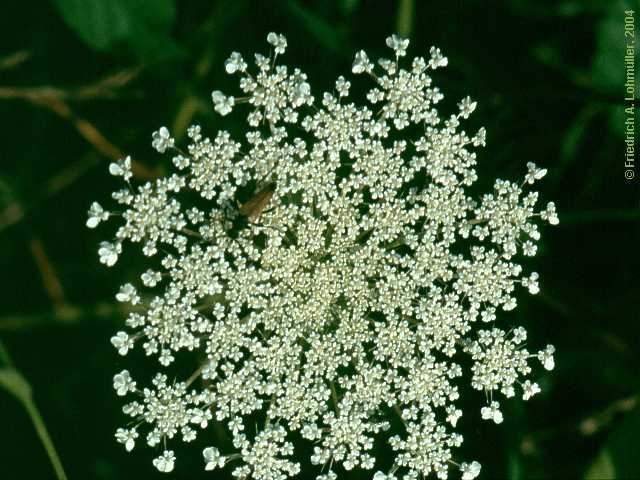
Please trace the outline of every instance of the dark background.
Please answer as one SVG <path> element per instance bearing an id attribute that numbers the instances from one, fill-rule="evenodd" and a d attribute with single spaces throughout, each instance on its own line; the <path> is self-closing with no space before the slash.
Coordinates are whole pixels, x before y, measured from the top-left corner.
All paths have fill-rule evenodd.
<path id="1" fill-rule="evenodd" d="M 112 229 L 85 229 L 86 211 L 93 200 L 109 206 L 109 195 L 120 183 L 106 172 L 109 161 L 127 154 L 135 158 L 137 180 L 149 179 L 168 171 L 170 159 L 151 150 L 151 132 L 165 124 L 181 142 L 188 124 L 199 122 L 208 135 L 223 127 L 239 132 L 245 119 L 240 112 L 223 118 L 214 114 L 210 91 L 237 92 L 236 80 L 224 74 L 223 62 L 234 49 L 250 60 L 254 51 L 268 53 L 267 32 L 284 32 L 290 44 L 283 62 L 306 70 L 315 94 L 331 88 L 337 75 L 349 76 L 354 53 L 365 48 L 372 58 L 388 54 L 384 38 L 394 31 L 411 38 L 409 56 L 426 55 L 431 44 L 441 47 L 450 65 L 433 76 L 451 105 L 469 93 L 480 105 L 467 124 L 469 132 L 486 126 L 488 146 L 479 152 L 479 187 L 490 188 L 494 178 L 520 179 L 530 160 L 550 171 L 538 185 L 542 202 L 556 201 L 561 222 L 558 227 L 544 227 L 538 255 L 525 266 L 541 273 L 541 294 L 521 297 L 519 309 L 501 319 L 527 328 L 531 351 L 552 342 L 557 348 L 556 369 L 550 373 L 538 369 L 535 377 L 544 392 L 527 403 L 514 399 L 506 402 L 505 422 L 500 426 L 473 420 L 483 400 L 479 393 L 471 396 L 460 424 L 465 440 L 459 458 L 480 460 L 484 478 L 640 478 L 638 447 L 640 440 L 640 326 L 638 281 L 640 225 L 639 182 L 624 179 L 623 111 L 624 79 L 623 10 L 640 7 L 637 2 L 604 0 L 414 1 L 281 1 L 65 0 L 26 2 L 3 1 L 0 14 L 0 224 L 0 361 L 0 479 L 54 479 L 54 472 L 22 402 L 19 378 L 7 374 L 13 364 L 26 380 L 70 479 L 131 479 L 165 478 L 150 465 L 155 453 L 140 440 L 131 454 L 114 440 L 114 431 L 126 421 L 112 386 L 112 375 L 126 367 L 138 373 L 143 365 L 118 356 L 108 339 L 123 326 L 124 315 L 115 304 L 114 291 L 141 270 L 139 261 L 132 258 L 109 270 L 98 263 L 97 245 Z M 219 473 L 204 472 L 200 449 L 174 442 L 178 461 L 172 478 L 222 478 Z M 370 478 L 371 474 L 355 473 L 340 478 Z"/>

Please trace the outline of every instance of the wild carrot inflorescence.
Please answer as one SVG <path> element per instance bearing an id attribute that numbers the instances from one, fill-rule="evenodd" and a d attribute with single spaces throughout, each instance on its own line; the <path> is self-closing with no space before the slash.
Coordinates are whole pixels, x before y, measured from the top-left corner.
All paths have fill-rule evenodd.
<path id="1" fill-rule="evenodd" d="M 444 95 L 432 84 L 431 72 L 448 64 L 439 49 L 431 47 L 428 57 L 404 61 L 409 41 L 394 35 L 385 40 L 393 54 L 374 63 L 363 50 L 356 54 L 351 72 L 368 76 L 373 85 L 366 96 L 369 106 L 350 102 L 350 81 L 339 76 L 334 91 L 315 98 L 305 73 L 277 63 L 288 43 L 282 35 L 270 33 L 271 55 L 256 54 L 252 72 L 241 55 L 234 52 L 224 64 L 228 74 L 239 76 L 241 95 L 233 96 L 216 91 L 211 94 L 216 111 L 225 116 L 244 103 L 248 109 L 246 138 L 236 141 L 226 130 L 206 138 L 198 125 L 188 128 L 189 144 L 183 152 L 164 126 L 152 135 L 155 150 L 172 155 L 177 173 L 142 185 L 133 185 L 130 157 L 109 166 L 111 174 L 123 177 L 126 186 L 112 194 L 121 211 L 104 210 L 97 202 L 89 208 L 89 228 L 112 218 L 120 223 L 114 238 L 99 245 L 100 262 L 114 266 L 125 245 L 139 244 L 150 265 L 137 282 L 123 284 L 115 298 L 133 305 L 124 329 L 110 340 L 122 356 L 137 347 L 160 362 L 159 372 L 142 386 L 124 369 L 113 380 L 117 394 L 131 398 L 123 410 L 132 421 L 115 436 L 130 451 L 139 440 L 159 450 L 153 463 L 160 472 L 173 471 L 176 459 L 172 446 L 180 439 L 189 443 L 214 420 L 226 423 L 235 449 L 223 452 L 213 444 L 202 451 L 204 469 L 230 468 L 235 478 L 282 479 L 298 475 L 302 463 L 296 449 L 307 441 L 320 480 L 335 479 L 342 469 L 368 469 L 375 480 L 429 476 L 475 478 L 480 472 L 479 462 L 458 462 L 453 452 L 464 440 L 454 429 L 463 413 L 458 405 L 460 383 L 466 381 L 487 400 L 468 416 L 502 422 L 500 399 L 520 395 L 526 400 L 541 390 L 529 377 L 532 359 L 552 370 L 554 348 L 550 345 L 534 354 L 525 349 L 526 330 L 508 325 L 508 311 L 516 307 L 516 289 L 538 293 L 538 274 L 524 272 L 517 258 L 535 255 L 539 221 L 558 223 L 554 203 L 537 208 L 538 194 L 524 190 L 547 172 L 529 163 L 523 183 L 497 179 L 492 191 L 475 200 L 466 192 L 477 179 L 475 148 L 485 145 L 485 129 L 467 135 L 460 125 L 477 107 L 469 97 L 460 100 L 457 112 L 443 118 L 436 108 Z M 374 438 L 388 445 L 396 459 L 384 467 L 373 455 Z M 173 365 L 178 355 L 194 361 L 198 356 L 203 361 L 186 372 Z"/>

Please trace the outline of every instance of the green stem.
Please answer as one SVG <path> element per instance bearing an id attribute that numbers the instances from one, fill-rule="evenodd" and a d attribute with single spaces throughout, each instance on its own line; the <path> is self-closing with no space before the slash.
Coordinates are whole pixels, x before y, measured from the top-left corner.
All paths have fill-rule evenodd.
<path id="1" fill-rule="evenodd" d="M 400 0 L 397 16 L 396 23 L 397 32 L 401 37 L 406 38 L 410 37 L 413 29 L 414 0 Z"/>
<path id="2" fill-rule="evenodd" d="M 58 480 L 67 480 L 67 477 L 54 445 L 49 435 L 44 422 L 32 398 L 28 397 L 29 398 L 21 399 L 24 406 L 34 425 L 36 431 L 48 455 L 55 472 Z"/>
<path id="3" fill-rule="evenodd" d="M 335 408 L 337 414 L 339 415 L 339 408 L 338 403 L 339 405 L 338 397 L 334 382 L 332 381 L 331 380 L 330 385 L 332 398 Z"/>
<path id="4" fill-rule="evenodd" d="M 12 361 L 8 352 L 4 346 L 4 345 L 0 340 L 0 359 L 4 365 L 5 364 L 8 367 L 13 368 L 13 364 Z"/>
<path id="5" fill-rule="evenodd" d="M 398 404 L 394 404 L 393 407 L 394 410 L 405 427 L 406 427 L 407 424 L 402 415 L 402 412 Z"/>
<path id="6" fill-rule="evenodd" d="M 41 441 L 47 453 L 56 474 L 57 480 L 68 480 L 54 445 L 49 435 L 42 417 L 33 400 L 32 389 L 30 385 L 21 373 L 13 367 L 13 363 L 9 353 L 0 340 L 0 357 L 6 366 L 0 369 L 0 386 L 4 388 L 17 398 L 19 402 L 23 405 L 32 421 L 37 434 Z"/>

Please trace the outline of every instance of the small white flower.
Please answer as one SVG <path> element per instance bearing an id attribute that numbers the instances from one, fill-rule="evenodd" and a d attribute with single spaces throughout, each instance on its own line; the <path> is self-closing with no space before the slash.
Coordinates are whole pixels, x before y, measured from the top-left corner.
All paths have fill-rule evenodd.
<path id="1" fill-rule="evenodd" d="M 127 451 L 131 451 L 135 445 L 135 440 L 138 436 L 136 429 L 128 429 L 118 428 L 115 435 L 118 442 L 124 444 Z"/>
<path id="2" fill-rule="evenodd" d="M 192 428 L 188 426 L 184 426 L 181 431 L 182 435 L 182 440 L 187 443 L 191 442 L 195 440 L 197 436 L 196 431 Z"/>
<path id="3" fill-rule="evenodd" d="M 141 275 L 141 279 L 144 285 L 148 287 L 155 287 L 160 281 L 162 277 L 160 272 L 149 269 Z"/>
<path id="4" fill-rule="evenodd" d="M 442 55 L 441 50 L 435 47 L 430 47 L 430 57 L 429 64 L 430 68 L 435 69 L 442 67 L 448 66 L 448 59 Z"/>
<path id="5" fill-rule="evenodd" d="M 215 106 L 215 110 L 221 115 L 224 116 L 230 113 L 235 103 L 234 97 L 230 96 L 226 96 L 220 91 L 212 91 L 212 100 Z"/>
<path id="6" fill-rule="evenodd" d="M 121 243 L 112 243 L 104 241 L 100 243 L 100 247 L 98 251 L 100 258 L 100 262 L 110 267 L 114 265 L 117 261 L 119 253 L 121 253 Z"/>
<path id="7" fill-rule="evenodd" d="M 510 311 L 516 308 L 517 304 L 517 302 L 515 298 L 514 297 L 510 297 L 508 301 L 503 304 L 502 308 L 506 311 Z"/>
<path id="8" fill-rule="evenodd" d="M 472 142 L 475 147 L 481 146 L 485 146 L 486 144 L 486 129 L 483 127 L 481 127 L 473 138 Z"/>
<path id="9" fill-rule="evenodd" d="M 203 379 L 207 380 L 211 380 L 216 378 L 217 376 L 217 371 L 216 373 L 217 365 L 213 362 L 208 362 L 204 367 L 202 373 L 202 375 Z"/>
<path id="10" fill-rule="evenodd" d="M 172 162 L 179 170 L 183 170 L 187 168 L 190 164 L 190 160 L 189 158 L 182 155 L 178 155 L 173 158 Z"/>
<path id="11" fill-rule="evenodd" d="M 397 35 L 394 34 L 386 38 L 386 44 L 388 47 L 393 49 L 398 57 L 406 56 L 406 50 L 409 44 L 409 39 L 404 39 Z"/>
<path id="12" fill-rule="evenodd" d="M 214 447 L 208 447 L 203 450 L 203 455 L 205 462 L 205 470 L 212 470 L 216 468 L 223 468 L 226 461 L 225 457 L 221 455 L 218 449 Z"/>
<path id="13" fill-rule="evenodd" d="M 116 176 L 122 176 L 126 182 L 132 177 L 131 157 L 128 156 L 118 161 L 110 163 L 109 167 L 109 171 L 111 175 Z"/>
<path id="14" fill-rule="evenodd" d="M 203 429 L 207 427 L 208 423 L 213 417 L 210 409 L 204 410 L 197 408 L 192 411 L 192 415 L 191 422 L 199 425 Z"/>
<path id="15" fill-rule="evenodd" d="M 176 358 L 172 355 L 171 350 L 167 349 L 162 349 L 160 356 L 158 358 L 160 364 L 166 367 L 167 366 L 171 364 L 175 359 Z"/>
<path id="16" fill-rule="evenodd" d="M 541 390 L 538 384 L 536 383 L 531 383 L 531 381 L 530 380 L 526 380 L 522 386 L 523 388 L 523 400 L 528 400 L 533 396 L 536 394 L 541 392 Z"/>
<path id="17" fill-rule="evenodd" d="M 462 411 L 460 409 L 456 409 L 454 405 L 449 405 L 446 410 L 447 414 L 447 416 L 446 420 L 454 427 L 456 426 L 457 422 L 462 415 Z"/>
<path id="18" fill-rule="evenodd" d="M 536 254 L 537 250 L 537 245 L 531 241 L 529 240 L 528 240 L 523 243 L 522 247 L 522 251 L 524 255 L 529 256 L 533 256 Z"/>
<path id="19" fill-rule="evenodd" d="M 368 72 L 372 70 L 373 66 L 364 50 L 360 50 L 356 55 L 352 68 L 352 72 L 355 74 L 360 74 L 366 71 Z"/>
<path id="20" fill-rule="evenodd" d="M 497 401 L 493 401 L 490 405 L 481 409 L 481 413 L 482 419 L 489 420 L 493 420 L 495 424 L 500 424 L 503 420 L 503 416 L 499 408 L 499 404 Z"/>
<path id="21" fill-rule="evenodd" d="M 277 34 L 273 32 L 270 32 L 267 37 L 267 42 L 275 47 L 275 54 L 282 54 L 286 51 L 287 43 L 286 38 L 281 34 Z"/>
<path id="22" fill-rule="evenodd" d="M 240 417 L 234 417 L 228 424 L 229 429 L 231 430 L 234 435 L 235 435 L 239 432 L 244 430 L 244 426 Z"/>
<path id="23" fill-rule="evenodd" d="M 118 349 L 118 353 L 123 356 L 127 354 L 129 350 L 133 348 L 134 344 L 133 339 L 125 332 L 121 331 L 111 338 L 111 342 L 114 347 Z"/>
<path id="24" fill-rule="evenodd" d="M 344 97 L 348 96 L 351 84 L 350 82 L 345 80 L 346 79 L 342 76 L 341 76 L 337 79 L 336 84 L 336 90 L 338 93 L 339 97 Z"/>
<path id="25" fill-rule="evenodd" d="M 541 169 L 536 166 L 532 161 L 527 163 L 528 172 L 525 177 L 525 182 L 529 184 L 533 184 L 537 180 L 541 180 L 547 173 L 547 169 Z"/>
<path id="26" fill-rule="evenodd" d="M 545 211 L 542 211 L 540 215 L 542 219 L 548 221 L 552 225 L 558 225 L 559 221 L 556 211 L 555 202 L 549 202 Z"/>
<path id="27" fill-rule="evenodd" d="M 134 305 L 138 304 L 140 301 L 140 297 L 139 297 L 135 288 L 132 284 L 128 283 L 121 286 L 120 290 L 118 294 L 116 294 L 116 299 L 120 302 L 129 302 Z"/>
<path id="28" fill-rule="evenodd" d="M 128 370 L 123 370 L 123 371 L 115 375 L 113 379 L 113 384 L 114 388 L 119 396 L 124 396 L 130 391 L 135 391 L 135 382 L 132 380 Z"/>
<path id="29" fill-rule="evenodd" d="M 102 207 L 98 202 L 93 202 L 88 212 L 88 219 L 85 225 L 89 228 L 95 228 L 100 222 L 105 221 L 109 218 L 109 212 L 105 212 Z"/>
<path id="30" fill-rule="evenodd" d="M 481 468 L 481 464 L 474 460 L 471 464 L 465 462 L 461 464 L 460 469 L 462 473 L 462 480 L 472 480 L 476 478 L 480 474 Z"/>
<path id="31" fill-rule="evenodd" d="M 225 69 L 228 74 L 232 74 L 238 72 L 243 72 L 246 70 L 247 66 L 242 57 L 238 52 L 232 52 L 229 58 L 225 62 Z"/>
<path id="32" fill-rule="evenodd" d="M 174 145 L 174 140 L 171 136 L 167 128 L 163 126 L 157 131 L 153 132 L 152 137 L 152 147 L 160 153 L 164 153 L 168 148 L 172 148 Z"/>
<path id="33" fill-rule="evenodd" d="M 539 360 L 542 364 L 545 369 L 549 371 L 554 369 L 555 365 L 554 357 L 555 349 L 554 345 L 547 345 L 546 349 L 539 352 L 537 356 Z"/>
<path id="34" fill-rule="evenodd" d="M 470 97 L 468 96 L 459 101 L 458 105 L 462 118 L 467 119 L 473 112 L 477 106 L 477 102 L 472 101 Z"/>
<path id="35" fill-rule="evenodd" d="M 501 391 L 505 396 L 507 398 L 511 398 L 515 396 L 515 388 L 511 385 L 505 385 L 501 390 Z"/>
<path id="36" fill-rule="evenodd" d="M 386 71 L 388 75 L 392 76 L 395 75 L 395 74 L 397 70 L 397 66 L 396 62 L 389 59 L 383 58 L 378 59 L 378 64 Z"/>
<path id="37" fill-rule="evenodd" d="M 527 334 L 526 330 L 522 327 L 518 327 L 513 330 L 512 336 L 514 344 L 520 344 L 526 341 L 527 335 Z"/>
<path id="38" fill-rule="evenodd" d="M 532 272 L 528 278 L 523 278 L 522 283 L 524 287 L 528 288 L 530 294 L 537 294 L 540 290 L 538 282 L 539 276 L 537 272 Z"/>
<path id="39" fill-rule="evenodd" d="M 152 241 L 148 241 L 150 242 L 146 242 L 142 250 L 144 255 L 147 256 L 152 256 L 156 254 L 157 253 L 157 249 L 156 242 Z"/>
<path id="40" fill-rule="evenodd" d="M 293 89 L 292 94 L 292 102 L 293 106 L 298 107 L 306 103 L 310 97 L 310 93 L 311 89 L 310 85 L 307 81 L 300 80 Z M 290 118 L 296 118 L 295 115 Z"/>
<path id="41" fill-rule="evenodd" d="M 153 447 L 157 446 L 160 442 L 161 440 L 161 436 L 160 432 L 157 428 L 153 430 L 147 435 L 146 441 L 148 446 Z"/>
<path id="42" fill-rule="evenodd" d="M 167 473 L 171 472 L 174 468 L 175 456 L 173 451 L 165 450 L 162 455 L 158 457 L 153 460 L 153 464 L 160 472 Z"/>

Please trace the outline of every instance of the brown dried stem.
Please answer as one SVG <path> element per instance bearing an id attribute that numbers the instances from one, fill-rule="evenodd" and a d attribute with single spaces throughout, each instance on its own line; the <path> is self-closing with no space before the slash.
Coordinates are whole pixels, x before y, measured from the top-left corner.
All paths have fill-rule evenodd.
<path id="1" fill-rule="evenodd" d="M 53 304 L 56 309 L 60 308 L 65 304 L 64 295 L 64 290 L 61 281 L 53 264 L 47 255 L 41 240 L 34 235 L 29 242 L 29 246 L 36 265 L 41 275 L 44 288 Z"/>

